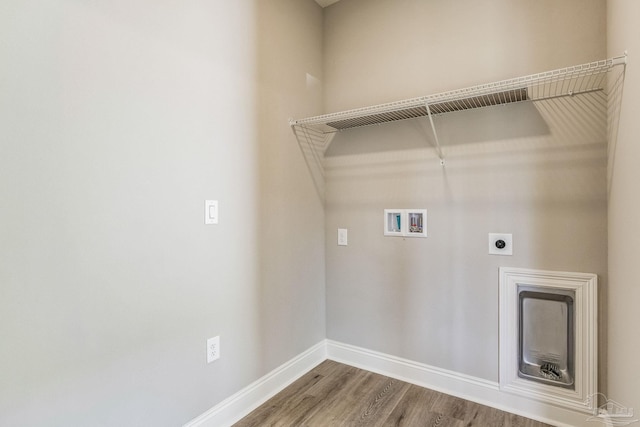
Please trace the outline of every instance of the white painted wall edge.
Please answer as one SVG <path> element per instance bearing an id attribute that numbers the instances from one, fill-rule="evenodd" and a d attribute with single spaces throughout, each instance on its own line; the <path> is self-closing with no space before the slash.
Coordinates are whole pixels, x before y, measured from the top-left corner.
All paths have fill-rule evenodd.
<path id="1" fill-rule="evenodd" d="M 327 358 L 325 341 L 322 341 L 275 369 L 256 381 L 213 407 L 201 415 L 186 423 L 183 427 L 229 427 L 244 417 L 279 392 L 308 372 Z"/>
<path id="2" fill-rule="evenodd" d="M 451 395 L 501 410 L 561 427 L 589 426 L 593 427 L 594 423 L 587 422 L 585 414 L 575 412 L 523 397 L 500 391 L 498 382 L 475 377 L 354 346 L 330 340 L 325 340 L 315 345 L 187 423 L 182 427 L 230 427 L 245 416 L 323 361 L 329 359 Z"/>
<path id="3" fill-rule="evenodd" d="M 484 405 L 560 427 L 593 426 L 593 422 L 588 422 L 586 414 L 575 412 L 523 397 L 500 391 L 498 382 L 475 377 L 435 367 L 338 342 L 327 340 L 327 355 L 328 359 L 363 369 L 471 401 Z"/>

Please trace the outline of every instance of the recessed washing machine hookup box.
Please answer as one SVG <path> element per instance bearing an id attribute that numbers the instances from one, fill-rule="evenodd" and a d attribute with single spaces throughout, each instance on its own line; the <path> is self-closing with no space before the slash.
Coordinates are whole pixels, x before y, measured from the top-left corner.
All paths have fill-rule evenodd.
<path id="1" fill-rule="evenodd" d="M 427 209 L 384 209 L 384 236 L 427 237 Z"/>

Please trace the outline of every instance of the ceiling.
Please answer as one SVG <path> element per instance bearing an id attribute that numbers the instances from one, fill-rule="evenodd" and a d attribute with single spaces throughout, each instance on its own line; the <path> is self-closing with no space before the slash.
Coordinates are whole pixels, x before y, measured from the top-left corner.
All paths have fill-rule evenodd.
<path id="1" fill-rule="evenodd" d="M 340 0 L 315 0 L 322 8 L 329 6 L 335 3 Z"/>

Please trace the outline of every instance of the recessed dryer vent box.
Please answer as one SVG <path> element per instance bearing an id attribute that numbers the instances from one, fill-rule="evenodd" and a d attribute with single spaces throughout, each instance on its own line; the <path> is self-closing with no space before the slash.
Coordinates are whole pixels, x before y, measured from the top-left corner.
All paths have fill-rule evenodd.
<path id="1" fill-rule="evenodd" d="M 427 237 L 427 209 L 384 209 L 384 236 Z"/>

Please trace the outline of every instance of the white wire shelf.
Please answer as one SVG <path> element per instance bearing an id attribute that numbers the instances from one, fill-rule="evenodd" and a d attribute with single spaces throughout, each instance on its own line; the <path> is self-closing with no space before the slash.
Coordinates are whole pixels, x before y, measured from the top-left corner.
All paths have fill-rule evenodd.
<path id="1" fill-rule="evenodd" d="M 324 200 L 324 154 L 336 133 L 356 128 L 423 117 L 428 118 L 433 134 L 433 144 L 442 165 L 446 164 L 438 136 L 433 116 L 460 111 L 530 101 L 542 101 L 565 97 L 590 94 L 602 99 L 607 99 L 609 89 L 621 90 L 627 56 L 625 55 L 603 60 L 486 84 L 388 103 L 289 121 L 308 166 L 320 197 Z M 607 78 L 608 73 L 620 65 L 622 70 L 612 85 Z M 609 112 L 609 116 L 617 116 L 615 109 Z M 609 117 L 612 123 L 616 122 L 615 117 Z M 615 104 L 619 106 L 620 97 Z"/>
<path id="2" fill-rule="evenodd" d="M 614 67 L 626 63 L 626 55 L 608 59 L 481 85 L 372 106 L 290 121 L 291 126 L 303 127 L 323 133 L 330 133 L 365 126 L 477 108 L 526 101 L 536 101 L 565 96 L 571 96 L 605 89 L 607 73 Z"/>

